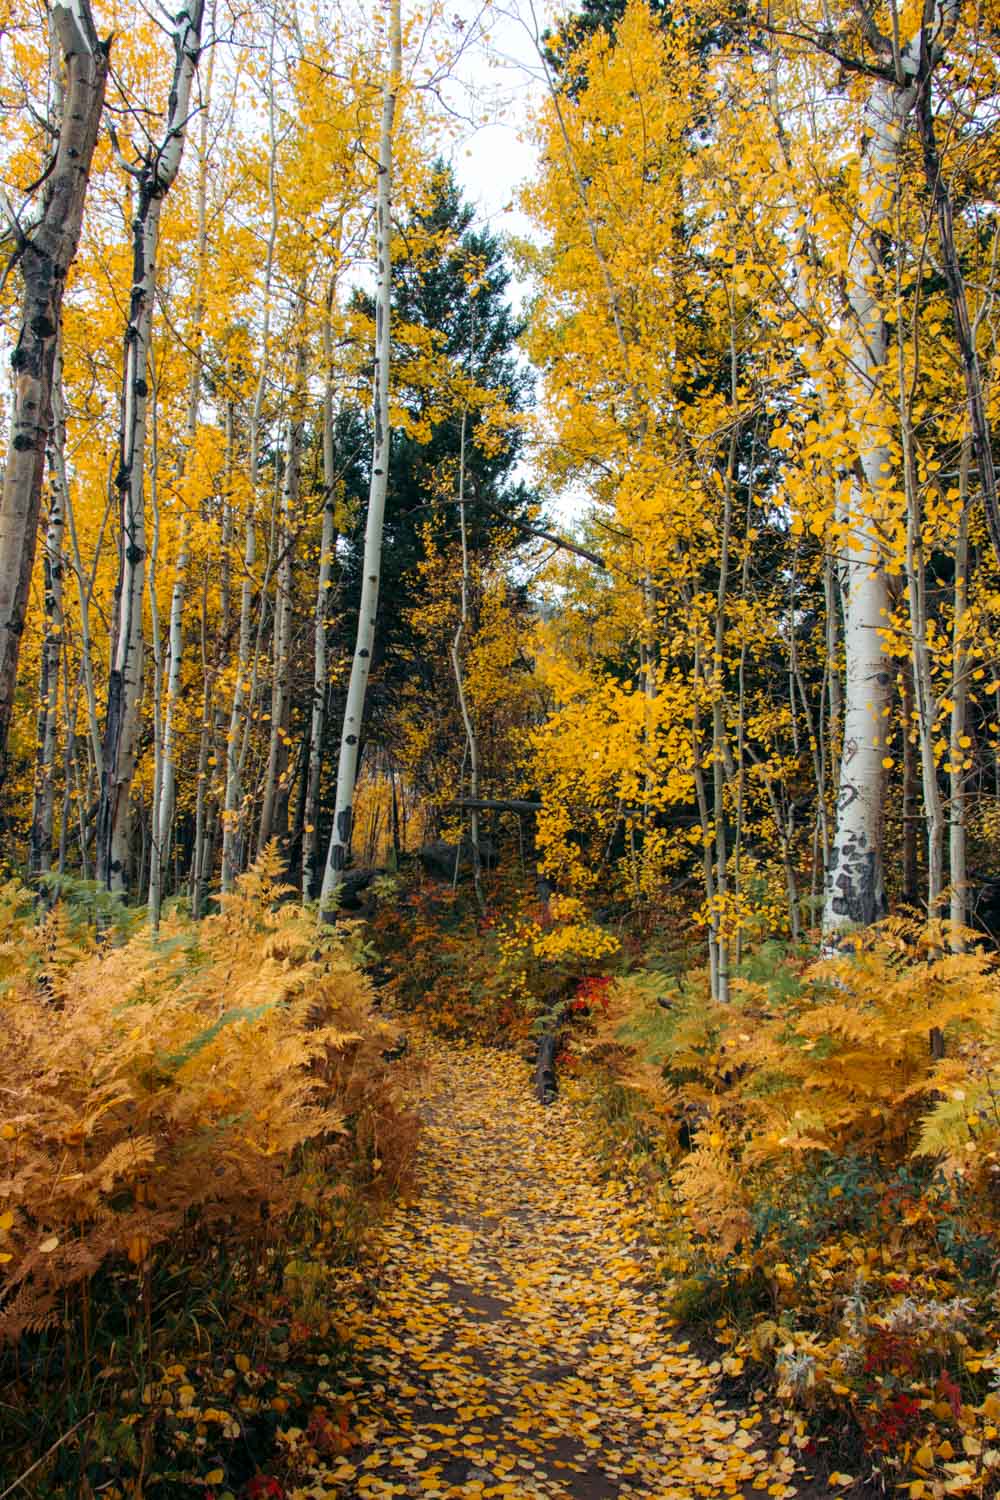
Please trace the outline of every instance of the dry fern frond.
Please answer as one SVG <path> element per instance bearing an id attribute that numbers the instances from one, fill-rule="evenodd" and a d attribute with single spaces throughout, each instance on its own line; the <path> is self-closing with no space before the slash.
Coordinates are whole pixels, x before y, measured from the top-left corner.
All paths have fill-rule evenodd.
<path id="1" fill-rule="evenodd" d="M 296 1156 L 307 1142 L 323 1151 L 327 1177 L 354 1166 L 350 1138 L 377 1137 L 383 1176 L 391 1182 L 396 1174 L 385 1144 L 396 1130 L 402 1147 L 407 1131 L 382 1059 L 384 1026 L 371 1012 L 370 987 L 351 957 L 343 929 L 317 930 L 314 916 L 287 902 L 277 852 L 270 847 L 215 914 L 196 926 L 174 914 L 155 936 L 145 930 L 116 948 L 81 953 L 71 962 L 58 913 L 35 926 L 18 886 L 0 887 L 0 1026 L 5 1038 L 5 1070 L 0 1092 L 0 1203 L 14 1215 L 0 1248 L 0 1338 L 14 1337 L 47 1316 L 55 1291 L 90 1277 L 104 1261 L 123 1256 L 140 1261 L 182 1224 L 194 1238 L 199 1224 L 236 1237 L 258 1231 L 262 1204 L 273 1221 L 294 1206 Z M 20 949 L 22 978 L 3 989 L 5 942 Z M 35 965 L 24 978 L 25 951 Z"/>

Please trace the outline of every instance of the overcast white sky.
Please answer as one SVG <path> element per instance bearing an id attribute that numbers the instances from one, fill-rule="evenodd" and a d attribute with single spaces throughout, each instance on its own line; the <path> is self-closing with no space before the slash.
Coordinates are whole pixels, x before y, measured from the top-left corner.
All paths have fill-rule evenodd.
<path id="1" fill-rule="evenodd" d="M 489 115 L 488 122 L 461 128 L 450 156 L 467 199 L 477 207 L 477 224 L 489 226 L 495 233 L 530 237 L 534 227 L 517 206 L 518 190 L 535 172 L 535 152 L 526 134 L 531 108 L 543 93 L 545 80 L 533 39 L 568 8 L 554 0 L 495 0 L 485 9 L 474 0 L 457 0 L 448 13 L 471 30 L 483 16 L 487 41 L 472 40 L 457 62 L 454 81 L 444 96 L 449 107 L 462 116 Z M 571 529 L 586 507 L 586 498 L 570 489 L 547 499 L 547 513 L 559 526 Z M 516 309 L 530 288 L 514 280 L 509 291 Z M 530 482 L 535 478 L 529 461 L 521 466 L 522 476 Z"/>
<path id="2" fill-rule="evenodd" d="M 456 0 L 448 15 L 464 25 L 471 41 L 457 62 L 455 80 L 444 94 L 447 104 L 462 116 L 488 115 L 490 121 L 461 129 L 452 153 L 455 169 L 467 197 L 478 209 L 478 222 L 501 234 L 528 235 L 532 226 L 516 205 L 518 189 L 534 172 L 534 151 L 526 135 L 529 112 L 543 89 L 542 75 L 532 34 L 550 24 L 557 8 L 552 0 L 499 0 L 484 7 L 475 0 Z M 486 32 L 486 40 L 476 38 L 479 30 Z"/>

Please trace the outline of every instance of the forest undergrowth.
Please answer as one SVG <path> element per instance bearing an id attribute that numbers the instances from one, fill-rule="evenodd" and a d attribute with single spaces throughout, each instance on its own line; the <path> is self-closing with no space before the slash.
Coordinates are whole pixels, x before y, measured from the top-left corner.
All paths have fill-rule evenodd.
<path id="1" fill-rule="evenodd" d="M 94 887 L 63 882 L 63 897 L 40 923 L 34 894 L 11 881 L 0 892 L 0 1011 L 5 1046 L 0 1115 L 0 1493 L 41 1497 L 240 1495 L 252 1500 L 283 1493 L 279 1481 L 265 1476 L 284 1429 L 296 1422 L 324 1452 L 350 1446 L 343 1392 L 352 1354 L 337 1331 L 335 1311 L 360 1271 L 367 1235 L 411 1172 L 418 1122 L 405 1105 L 406 1064 L 392 1057 L 396 1030 L 376 1012 L 356 929 L 348 924 L 317 930 L 315 913 L 290 900 L 272 848 L 204 922 L 170 914 L 155 934 Z"/>
<path id="2" fill-rule="evenodd" d="M 825 959 L 809 943 L 748 942 L 728 1005 L 711 1001 L 707 973 L 693 966 L 684 924 L 602 926 L 576 902 L 512 901 L 482 916 L 463 895 L 433 886 L 412 891 L 373 918 L 373 941 L 391 970 L 390 991 L 447 1038 L 474 1036 L 531 1052 L 531 1036 L 558 1026 L 561 1088 L 590 1118 L 607 1180 L 635 1184 L 653 1204 L 662 1306 L 694 1336 L 710 1339 L 730 1380 L 802 1425 L 804 1455 L 867 1486 L 914 1497 L 1000 1492 L 1000 1311 L 996 1291 L 1000 1219 L 1000 1057 L 997 965 L 976 935 L 892 917 Z"/>

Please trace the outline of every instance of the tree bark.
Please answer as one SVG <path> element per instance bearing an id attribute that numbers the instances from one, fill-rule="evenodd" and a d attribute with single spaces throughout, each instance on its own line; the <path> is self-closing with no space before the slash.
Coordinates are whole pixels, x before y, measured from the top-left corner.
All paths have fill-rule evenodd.
<path id="1" fill-rule="evenodd" d="M 884 419 L 882 385 L 887 354 L 886 325 L 879 302 L 881 271 L 878 237 L 892 228 L 892 210 L 904 127 L 916 96 L 916 87 L 877 79 L 864 109 L 856 217 L 849 246 L 847 288 L 850 311 L 846 331 L 850 346 L 847 377 L 852 423 L 859 436 L 858 456 L 850 483 L 845 536 L 851 542 L 845 559 L 848 593 L 844 636 L 846 680 L 836 827 L 827 882 L 822 930 L 831 937 L 855 925 L 867 925 L 881 917 L 886 909 L 882 856 L 885 736 L 892 677 L 880 632 L 885 629 L 889 611 L 888 584 L 878 530 L 883 494 L 891 482 L 892 467 L 890 446 L 879 439 Z"/>
<path id="2" fill-rule="evenodd" d="M 295 366 L 287 419 L 280 513 L 277 535 L 278 560 L 276 574 L 270 732 L 267 768 L 261 808 L 258 847 L 262 850 L 275 831 L 279 806 L 286 800 L 287 731 L 290 696 L 290 653 L 293 616 L 293 576 L 294 542 L 300 488 L 304 398 L 306 375 L 306 350 L 300 336 L 295 355 Z M 304 310 L 300 302 L 299 318 Z"/>
<path id="3" fill-rule="evenodd" d="M 124 896 L 126 889 L 129 799 L 136 760 L 143 664 L 143 605 L 146 553 L 144 477 L 150 347 L 156 286 L 156 260 L 162 204 L 179 170 L 199 53 L 204 0 L 194 0 L 179 13 L 174 40 L 175 59 L 166 130 L 160 146 L 147 152 L 140 168 L 129 168 L 137 180 L 137 207 L 133 227 L 133 278 L 125 340 L 117 487 L 120 495 L 121 559 L 117 597 L 117 641 L 109 683 L 103 752 L 104 773 L 98 817 L 98 880 L 110 890 Z"/>
<path id="4" fill-rule="evenodd" d="M 224 894 L 232 891 L 243 863 L 246 810 L 243 805 L 243 790 L 249 741 L 250 717 L 256 680 L 256 656 L 251 678 L 252 613 L 257 544 L 254 510 L 260 470 L 260 427 L 270 356 L 271 293 L 278 225 L 278 207 L 276 182 L 277 150 L 274 86 L 275 23 L 271 26 L 268 67 L 268 176 L 269 226 L 263 277 L 261 351 L 250 423 L 249 481 L 251 493 L 246 517 L 237 666 L 227 738 L 221 887 Z"/>
<path id="5" fill-rule="evenodd" d="M 320 877 L 319 801 L 328 691 L 328 650 L 327 631 L 337 541 L 336 494 L 333 421 L 333 353 L 331 319 L 337 283 L 334 278 L 330 284 L 323 327 L 323 346 L 325 369 L 323 404 L 323 461 L 324 495 L 314 626 L 314 662 L 312 707 L 306 772 L 302 861 L 302 890 L 304 900 L 314 900 L 319 893 Z"/>
<path id="6" fill-rule="evenodd" d="M 960 464 L 961 511 L 955 557 L 955 574 L 953 599 L 952 698 L 949 757 L 949 846 L 950 920 L 956 930 L 952 936 L 952 947 L 959 952 L 964 945 L 957 931 L 967 924 L 968 887 L 966 819 L 968 796 L 966 762 L 970 754 L 968 738 L 969 657 L 966 620 L 969 605 L 968 574 L 970 559 L 968 519 L 968 500 L 970 457 L 970 441 L 967 437 L 963 443 Z"/>
<path id="7" fill-rule="evenodd" d="M 0 503 L 0 781 L 4 780 L 7 746 L 16 686 L 18 660 L 35 555 L 46 448 L 51 418 L 52 378 L 66 278 L 77 251 L 91 166 L 104 102 L 110 44 L 98 42 L 88 0 L 58 0 L 51 8 L 51 23 L 57 35 L 66 73 L 57 141 L 35 222 L 14 222 L 10 227 L 24 285 L 20 326 L 11 362 L 14 374 L 11 433 Z"/>
<path id="8" fill-rule="evenodd" d="M 354 795 L 365 698 L 375 636 L 390 443 L 389 412 L 391 276 L 391 204 L 394 118 L 401 75 L 400 0 L 390 0 L 389 61 L 384 89 L 379 151 L 377 210 L 377 238 L 378 284 L 376 302 L 376 359 L 372 407 L 374 438 L 357 639 L 351 668 L 339 756 L 334 819 L 325 867 L 320 905 L 323 916 L 332 911 L 350 854 Z"/>
<path id="9" fill-rule="evenodd" d="M 65 458 L 66 425 L 62 391 L 61 351 L 57 347 L 52 386 L 52 420 L 49 441 L 50 465 L 49 508 L 44 555 L 44 593 L 45 623 L 40 669 L 36 765 L 32 819 L 29 840 L 29 874 L 42 874 L 51 868 L 54 809 L 60 663 L 63 650 L 64 537 L 67 485 Z M 68 701 L 69 681 L 65 685 Z"/>

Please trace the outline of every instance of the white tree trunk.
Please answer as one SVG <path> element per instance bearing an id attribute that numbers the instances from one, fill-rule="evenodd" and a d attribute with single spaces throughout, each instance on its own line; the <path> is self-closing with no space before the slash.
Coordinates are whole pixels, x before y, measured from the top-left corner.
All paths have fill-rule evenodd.
<path id="1" fill-rule="evenodd" d="M 393 125 L 401 72 L 400 0 L 390 0 L 389 63 L 384 89 L 379 151 L 377 210 L 376 358 L 372 407 L 374 429 L 372 463 L 356 647 L 352 661 L 339 757 L 334 818 L 324 873 L 320 904 L 323 915 L 333 909 L 350 853 L 353 817 L 353 802 L 367 683 L 374 644 L 381 564 L 382 538 L 390 448 L 389 411 L 391 282 L 391 206 Z"/>
<path id="2" fill-rule="evenodd" d="M 151 815 L 150 881 L 149 886 L 149 921 L 154 928 L 158 925 L 161 907 L 163 866 L 169 842 L 174 813 L 176 792 L 176 716 L 180 697 L 183 654 L 183 614 L 189 553 L 187 520 L 182 525 L 182 534 L 172 593 L 168 640 L 168 677 L 163 728 L 158 798 L 154 803 Z"/>
<path id="3" fill-rule="evenodd" d="M 261 348 L 257 381 L 250 419 L 250 498 L 245 527 L 238 655 L 228 734 L 226 738 L 226 779 L 223 815 L 222 892 L 231 893 L 243 863 L 245 811 L 243 804 L 243 783 L 249 735 L 249 721 L 256 675 L 251 680 L 251 656 L 253 581 L 257 547 L 254 509 L 259 478 L 261 417 L 270 361 L 271 292 L 278 224 L 278 207 L 276 185 L 277 144 L 274 91 L 274 58 L 276 23 L 271 25 L 268 66 L 268 172 L 269 228 L 263 276 Z"/>
<path id="4" fill-rule="evenodd" d="M 258 847 L 262 850 L 275 832 L 277 811 L 287 794 L 285 775 L 287 756 L 286 740 L 290 693 L 289 673 L 293 614 L 293 575 L 294 541 L 299 499 L 303 421 L 302 406 L 306 374 L 305 348 L 300 340 L 296 353 L 295 370 L 287 420 L 279 526 L 277 530 L 278 561 L 276 571 L 270 735 L 267 768 L 261 808 Z"/>
<path id="5" fill-rule="evenodd" d="M 44 555 L 44 577 L 45 625 L 40 668 L 38 722 L 33 810 L 29 842 L 29 874 L 48 872 L 51 866 L 55 787 L 55 763 L 57 743 L 60 660 L 63 644 L 64 611 L 63 606 L 64 576 L 63 544 L 66 513 L 67 480 L 65 461 L 66 420 L 63 401 L 61 348 L 58 339 L 52 383 L 52 416 L 49 440 L 50 466 L 49 506 Z"/>
<path id="6" fill-rule="evenodd" d="M 319 801 L 322 766 L 322 751 L 326 720 L 328 661 L 327 627 L 336 551 L 336 479 L 334 463 L 333 404 L 333 373 L 331 316 L 336 287 L 334 281 L 330 288 L 323 328 L 325 375 L 323 403 L 323 452 L 324 498 L 314 626 L 314 664 L 312 709 L 309 741 L 303 837 L 302 880 L 303 900 L 316 899 L 320 882 Z"/>
<path id="7" fill-rule="evenodd" d="M 855 925 L 867 925 L 885 913 L 885 898 L 882 857 L 887 714 L 893 677 L 880 632 L 886 628 L 889 608 L 888 587 L 878 529 L 885 491 L 893 484 L 890 447 L 879 439 L 885 419 L 882 384 L 887 351 L 886 327 L 879 303 L 880 264 L 877 245 L 879 235 L 890 230 L 903 131 L 916 97 L 916 88 L 879 80 L 874 83 L 863 117 L 857 211 L 849 248 L 847 290 L 851 313 L 845 328 L 850 350 L 847 378 L 853 426 L 859 437 L 858 462 L 851 480 L 845 530 L 851 544 L 844 558 L 848 592 L 844 637 L 846 675 L 842 746 L 835 835 L 827 881 L 823 928 L 830 937 Z"/>
<path id="8" fill-rule="evenodd" d="M 116 649 L 110 677 L 103 753 L 104 778 L 98 816 L 98 880 L 115 893 L 126 893 L 129 800 L 138 744 L 143 664 L 143 604 L 146 551 L 144 480 L 150 345 L 156 286 L 156 260 L 162 203 L 179 169 L 199 52 L 204 0 L 192 0 L 188 8 L 179 13 L 174 41 L 176 56 L 166 130 L 160 147 L 149 150 L 141 169 L 129 169 L 138 177 L 137 210 L 133 228 L 133 281 L 125 340 L 118 484 L 121 500 L 121 565 L 118 588 Z"/>
<path id="9" fill-rule="evenodd" d="M 108 69 L 108 46 L 98 41 L 88 0 L 61 0 L 51 6 L 51 23 L 66 70 L 54 152 L 45 172 L 40 204 L 34 215 L 22 214 L 14 228 L 24 289 L 21 318 L 11 362 L 14 373 L 11 413 L 11 438 L 4 466 L 0 512 L 0 781 L 4 777 L 7 741 L 13 709 L 19 655 L 36 549 L 47 440 L 51 415 L 51 384 L 66 276 L 76 254 L 92 160 L 101 119 Z"/>
<path id="10" fill-rule="evenodd" d="M 469 624 L 470 569 L 464 493 L 467 410 L 463 409 L 461 422 L 458 491 L 458 506 L 460 525 L 462 563 L 460 620 L 452 643 L 451 654 L 453 670 L 466 739 L 469 770 L 469 795 L 474 804 L 480 797 L 480 774 L 478 741 L 465 689 L 461 655 L 462 638 Z M 481 858 L 478 811 L 474 805 L 470 810 L 470 840 L 474 888 L 480 909 L 484 905 L 481 878 Z"/>
<path id="11" fill-rule="evenodd" d="M 963 444 L 960 464 L 961 514 L 956 548 L 953 611 L 952 706 L 949 755 L 950 772 L 949 833 L 950 919 L 956 928 L 964 927 L 967 921 L 968 885 L 966 819 L 968 773 L 964 764 L 970 753 L 966 745 L 967 733 L 970 658 L 968 649 L 966 617 L 968 612 L 968 572 L 970 560 L 967 507 L 972 441 L 967 437 Z M 956 935 L 951 942 L 957 951 L 963 947 L 962 939 Z"/>
<path id="12" fill-rule="evenodd" d="M 181 534 L 172 595 L 168 639 L 168 681 L 159 752 L 159 773 L 151 814 L 149 901 L 149 921 L 154 929 L 158 926 L 162 899 L 163 873 L 171 836 L 176 801 L 177 713 L 180 698 L 184 640 L 183 617 L 190 557 L 188 515 L 181 520 Z M 198 154 L 196 266 L 192 343 L 192 362 L 188 394 L 185 441 L 179 459 L 176 479 L 180 482 L 197 439 L 202 377 L 202 331 L 207 241 L 208 126 L 215 53 L 210 51 L 203 97 Z M 156 592 L 151 588 L 151 603 Z"/>

